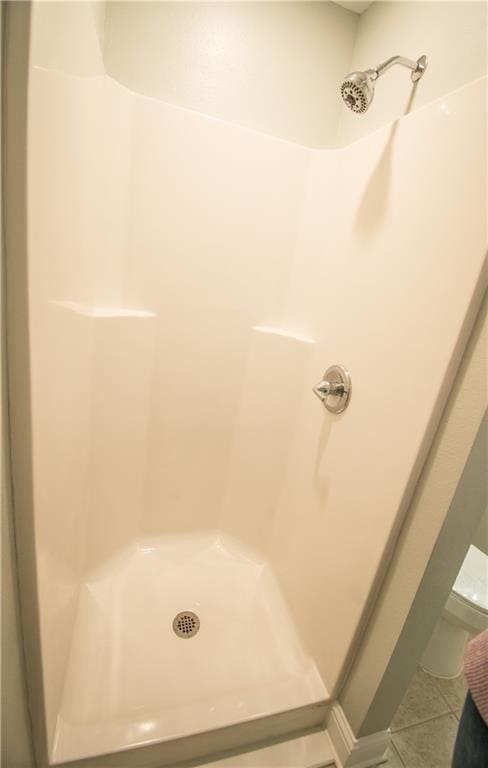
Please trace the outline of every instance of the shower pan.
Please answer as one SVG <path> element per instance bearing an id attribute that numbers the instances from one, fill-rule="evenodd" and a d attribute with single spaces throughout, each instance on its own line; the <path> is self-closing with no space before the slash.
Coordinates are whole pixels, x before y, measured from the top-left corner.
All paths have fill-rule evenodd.
<path id="1" fill-rule="evenodd" d="M 263 715 L 317 705 L 316 722 L 328 696 L 312 659 L 304 652 L 270 567 L 220 533 L 190 533 L 140 539 L 101 568 L 91 572 L 81 592 L 66 677 L 65 691 L 58 717 L 53 754 L 59 762 L 74 759 L 81 755 L 110 753 L 135 744 L 178 738 L 194 732 L 206 732 Z"/>
<path id="2" fill-rule="evenodd" d="M 24 23 L 30 32 L 28 58 L 9 70 L 11 79 L 24 77 L 25 110 L 9 110 L 7 176 L 10 211 L 26 211 L 24 225 L 7 230 L 10 387 L 16 521 L 30 699 L 39 764 L 89 768 L 172 765 L 324 728 L 350 667 L 476 310 L 485 243 L 483 223 L 484 81 L 472 82 L 431 104 L 401 120 L 392 140 L 388 125 L 346 147 L 314 148 L 138 92 L 106 72 L 96 13 L 90 3 L 34 3 L 12 11 L 11 34 Z M 418 186 L 436 189 L 436 200 L 427 217 Z M 131 4 L 115 3 L 111 13 L 132 13 Z M 455 228 L 444 212 L 457 211 Z M 20 57 L 18 44 L 7 55 Z"/>

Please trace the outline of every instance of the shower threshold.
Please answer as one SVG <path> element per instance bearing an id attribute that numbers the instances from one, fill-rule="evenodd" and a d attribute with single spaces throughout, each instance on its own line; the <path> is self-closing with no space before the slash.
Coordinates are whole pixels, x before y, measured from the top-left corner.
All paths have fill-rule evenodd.
<path id="1" fill-rule="evenodd" d="M 328 695 L 311 657 L 305 653 L 270 567 L 221 533 L 167 536 L 143 540 L 125 550 L 91 574 L 82 589 L 50 763 L 57 764 L 212 732 L 260 720 L 259 728 L 242 728 L 243 738 L 251 743 L 280 735 L 280 712 L 283 734 L 318 726 L 324 720 Z M 181 614 L 185 632 L 176 633 L 172 622 Z M 197 633 L 188 617 L 194 615 L 199 623 Z"/>

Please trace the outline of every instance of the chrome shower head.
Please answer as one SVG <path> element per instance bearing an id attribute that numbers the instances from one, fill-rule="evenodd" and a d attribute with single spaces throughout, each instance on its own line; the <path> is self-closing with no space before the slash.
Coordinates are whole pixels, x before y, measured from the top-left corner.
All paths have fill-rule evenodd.
<path id="1" fill-rule="evenodd" d="M 374 81 L 371 76 L 373 70 L 369 70 L 365 72 L 354 72 L 347 76 L 341 87 L 341 96 L 346 105 L 354 112 L 360 114 L 366 112 L 374 96 Z"/>
<path id="2" fill-rule="evenodd" d="M 363 72 L 359 71 L 354 72 L 347 76 L 341 86 L 341 95 L 344 102 L 349 109 L 358 114 L 366 112 L 374 96 L 375 82 L 380 76 L 392 66 L 396 64 L 408 67 L 412 70 L 411 79 L 415 84 L 423 75 L 427 67 L 428 63 L 427 57 L 423 55 L 416 61 L 411 60 L 400 56 L 394 56 L 373 69 L 369 69 Z"/>

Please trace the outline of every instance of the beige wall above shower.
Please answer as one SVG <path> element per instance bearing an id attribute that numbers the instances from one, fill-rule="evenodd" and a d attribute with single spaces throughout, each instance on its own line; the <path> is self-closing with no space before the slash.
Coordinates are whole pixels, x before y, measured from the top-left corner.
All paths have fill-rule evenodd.
<path id="1" fill-rule="evenodd" d="M 473 2 L 373 2 L 361 16 L 329 2 L 111 2 L 106 5 L 104 56 L 107 72 L 132 90 L 311 147 L 328 148 L 346 145 L 411 110 L 416 109 L 487 73 L 486 2 Z M 412 83 L 403 67 L 390 71 L 377 87 L 373 106 L 366 115 L 357 116 L 344 108 L 339 95 L 339 86 L 348 71 L 368 68 L 397 53 L 414 59 L 425 52 L 430 57 L 428 76 L 417 86 L 412 100 Z"/>
<path id="2" fill-rule="evenodd" d="M 107 5 L 105 33 L 105 64 L 109 74 L 133 90 L 175 104 L 312 147 L 330 147 L 336 144 L 339 115 L 342 108 L 338 87 L 349 67 L 359 16 L 330 2 L 239 2 L 235 3 L 111 2 Z"/>

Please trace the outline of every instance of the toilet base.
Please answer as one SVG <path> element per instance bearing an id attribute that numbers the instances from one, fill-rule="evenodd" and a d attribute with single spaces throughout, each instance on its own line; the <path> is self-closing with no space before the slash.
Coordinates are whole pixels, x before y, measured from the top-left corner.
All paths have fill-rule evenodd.
<path id="1" fill-rule="evenodd" d="M 459 626 L 448 621 L 441 616 L 438 620 L 431 638 L 421 658 L 420 665 L 424 670 L 433 676 L 450 679 L 458 677 L 462 673 L 464 654 L 469 635 L 468 631 Z"/>

